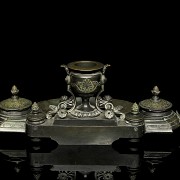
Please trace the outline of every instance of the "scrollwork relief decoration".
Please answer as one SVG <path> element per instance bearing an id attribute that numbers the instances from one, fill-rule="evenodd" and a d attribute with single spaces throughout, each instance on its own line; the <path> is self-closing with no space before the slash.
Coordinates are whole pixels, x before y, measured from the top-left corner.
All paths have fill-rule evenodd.
<path id="1" fill-rule="evenodd" d="M 74 100 L 72 96 L 69 98 L 66 96 L 61 96 L 60 101 L 60 102 L 57 106 L 53 105 L 50 105 L 49 107 L 51 110 L 46 114 L 46 118 L 49 119 L 50 119 L 57 114 L 60 118 L 65 118 L 67 116 L 68 112 L 68 111 L 72 106 L 73 108 L 74 102 Z"/>

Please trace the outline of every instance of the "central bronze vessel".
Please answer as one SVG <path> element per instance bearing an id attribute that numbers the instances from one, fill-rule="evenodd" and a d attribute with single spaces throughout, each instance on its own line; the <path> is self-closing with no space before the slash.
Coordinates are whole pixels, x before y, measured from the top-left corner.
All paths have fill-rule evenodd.
<path id="1" fill-rule="evenodd" d="M 95 117 L 101 117 L 98 119 L 112 119 L 117 122 L 121 119 L 124 119 L 125 117 L 124 113 L 121 112 L 122 106 L 116 106 L 115 108 L 111 97 L 107 95 L 102 98 L 100 95 L 104 90 L 104 85 L 106 81 L 105 73 L 107 68 L 111 65 L 107 64 L 103 64 L 99 62 L 95 61 L 75 61 L 65 65 L 61 65 L 61 67 L 65 68 L 67 75 L 65 79 L 67 86 L 67 90 L 71 95 L 71 97 L 65 96 L 61 96 L 60 100 L 58 105 L 50 105 L 49 108 L 51 109 L 46 115 L 47 119 L 51 119 L 53 116 L 56 121 L 56 119 L 71 118 L 87 119 Z"/>
<path id="2" fill-rule="evenodd" d="M 70 63 L 66 65 L 61 65 L 61 67 L 64 67 L 66 71 L 67 75 L 65 81 L 66 79 L 67 85 L 67 91 L 71 93 L 74 100 L 73 102 L 73 106 L 69 111 L 73 116 L 82 117 L 91 117 L 98 116 L 101 112 L 101 110 L 98 106 L 98 98 L 100 94 L 104 91 L 104 85 L 106 81 L 105 74 L 106 68 L 111 65 L 105 64 L 107 65 L 105 65 L 99 62 L 93 61 L 76 61 Z"/>

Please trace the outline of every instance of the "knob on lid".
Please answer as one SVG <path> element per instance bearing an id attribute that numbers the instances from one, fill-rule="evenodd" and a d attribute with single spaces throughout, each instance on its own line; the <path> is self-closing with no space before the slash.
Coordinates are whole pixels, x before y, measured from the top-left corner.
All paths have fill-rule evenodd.
<path id="1" fill-rule="evenodd" d="M 140 107 L 148 111 L 159 112 L 165 111 L 171 108 L 172 107 L 172 103 L 166 100 L 159 98 L 159 96 L 158 96 L 160 93 L 159 89 L 156 85 L 151 91 L 153 95 L 153 97 L 152 98 L 141 101 L 139 104 Z"/>
<path id="2" fill-rule="evenodd" d="M 45 113 L 43 113 L 39 107 L 39 105 L 35 102 L 32 104 L 31 111 L 27 116 L 27 119 L 28 123 L 35 124 L 40 124 L 45 122 L 46 117 Z"/>
<path id="3" fill-rule="evenodd" d="M 11 90 L 12 96 L 12 97 L 7 99 L 0 102 L 0 107 L 2 110 L 9 111 L 22 111 L 28 108 L 32 105 L 32 102 L 29 100 L 24 98 L 18 97 L 18 95 L 19 91 L 15 85 L 14 85 Z"/>
<path id="4" fill-rule="evenodd" d="M 136 103 L 134 103 L 131 108 L 131 112 L 130 112 L 126 114 L 126 121 L 130 123 L 135 125 L 139 125 L 143 123 L 143 115 L 140 113 L 138 104 Z"/>

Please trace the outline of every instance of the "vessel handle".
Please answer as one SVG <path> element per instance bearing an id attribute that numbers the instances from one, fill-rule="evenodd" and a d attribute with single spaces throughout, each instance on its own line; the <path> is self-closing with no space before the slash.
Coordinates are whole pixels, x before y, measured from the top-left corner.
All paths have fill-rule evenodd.
<path id="1" fill-rule="evenodd" d="M 107 65 L 104 65 L 103 69 L 103 73 L 104 75 L 107 68 L 108 67 L 112 66 L 110 64 L 106 64 Z"/>
<path id="2" fill-rule="evenodd" d="M 61 67 L 65 68 L 65 70 L 68 76 L 70 74 L 69 70 L 67 66 L 68 65 L 63 64 L 59 67 Z"/>

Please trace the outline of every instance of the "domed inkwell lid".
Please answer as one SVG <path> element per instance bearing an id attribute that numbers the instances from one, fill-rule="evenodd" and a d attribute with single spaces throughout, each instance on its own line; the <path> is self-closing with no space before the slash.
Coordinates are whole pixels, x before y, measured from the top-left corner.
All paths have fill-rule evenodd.
<path id="1" fill-rule="evenodd" d="M 30 106 L 32 105 L 32 103 L 30 100 L 23 98 L 19 97 L 18 95 L 19 91 L 15 85 L 14 85 L 11 90 L 12 96 L 12 97 L 7 99 L 0 102 L 0 109 L 4 111 L 22 111 L 27 109 L 31 107 Z"/>
<path id="2" fill-rule="evenodd" d="M 159 98 L 159 96 L 158 96 L 160 93 L 159 89 L 156 85 L 151 91 L 153 95 L 153 96 L 151 99 L 147 99 L 140 102 L 139 105 L 139 106 L 147 111 L 154 112 L 163 112 L 168 110 L 172 107 L 172 103 L 166 100 Z"/>

